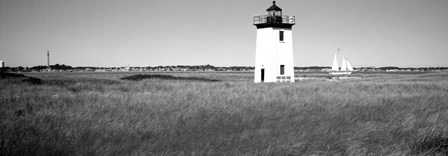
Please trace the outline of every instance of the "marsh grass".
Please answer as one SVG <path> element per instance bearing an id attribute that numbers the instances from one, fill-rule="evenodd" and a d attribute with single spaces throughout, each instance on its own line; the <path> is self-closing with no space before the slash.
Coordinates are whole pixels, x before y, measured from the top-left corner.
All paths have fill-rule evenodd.
<path id="1" fill-rule="evenodd" d="M 370 155 L 448 155 L 448 73 L 430 73 L 419 75 L 384 74 L 380 75 L 362 75 L 363 79 L 358 80 L 324 81 L 300 81 L 295 83 L 275 84 L 253 84 L 247 75 L 210 73 L 200 73 L 199 77 L 222 80 L 217 82 L 181 80 L 145 79 L 138 81 L 125 81 L 118 78 L 90 76 L 61 76 L 32 75 L 43 80 L 41 85 L 33 85 L 4 79 L 0 80 L 1 89 L 0 132 L 0 155 L 178 155 Z M 194 73 L 180 73 L 175 76 L 194 76 Z"/>

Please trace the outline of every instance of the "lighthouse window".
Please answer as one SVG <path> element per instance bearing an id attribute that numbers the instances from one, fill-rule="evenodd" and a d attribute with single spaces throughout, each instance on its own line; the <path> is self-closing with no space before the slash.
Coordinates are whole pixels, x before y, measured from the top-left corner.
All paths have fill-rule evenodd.
<path id="1" fill-rule="evenodd" d="M 280 31 L 279 34 L 279 38 L 280 42 L 283 42 L 284 40 L 284 31 Z"/>
<path id="2" fill-rule="evenodd" d="M 284 69 L 285 65 L 280 65 L 280 75 L 284 75 Z"/>

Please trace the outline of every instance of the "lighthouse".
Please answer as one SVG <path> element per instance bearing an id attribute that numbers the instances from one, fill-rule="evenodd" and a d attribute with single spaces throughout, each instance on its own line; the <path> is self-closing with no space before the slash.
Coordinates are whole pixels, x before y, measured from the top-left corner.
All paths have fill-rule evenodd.
<path id="1" fill-rule="evenodd" d="M 255 83 L 264 82 L 294 82 L 294 69 L 293 54 L 292 31 L 292 27 L 295 23 L 295 18 L 296 17 L 282 14 L 282 9 L 277 6 L 274 0 L 272 6 L 266 9 L 266 15 L 258 15 L 254 16 L 253 23 L 257 29 L 256 43 L 255 64 L 254 81 Z"/>

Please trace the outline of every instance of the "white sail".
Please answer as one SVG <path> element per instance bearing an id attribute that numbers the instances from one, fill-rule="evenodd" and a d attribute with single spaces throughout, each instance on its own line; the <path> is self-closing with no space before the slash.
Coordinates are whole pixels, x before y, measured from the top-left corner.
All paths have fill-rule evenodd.
<path id="1" fill-rule="evenodd" d="M 349 71 L 353 71 L 353 68 L 348 59 L 349 58 L 346 58 L 347 70 Z"/>
<path id="2" fill-rule="evenodd" d="M 334 59 L 332 67 L 332 71 L 339 71 L 338 61 L 337 54 L 335 54 L 334 57 Z"/>
<path id="3" fill-rule="evenodd" d="M 339 71 L 347 71 L 347 65 L 345 57 L 343 57 L 342 61 L 341 70 Z"/>
<path id="4" fill-rule="evenodd" d="M 348 75 L 352 73 L 354 71 L 353 68 L 350 63 L 347 57 L 342 57 L 342 62 L 340 71 L 339 69 L 339 53 L 337 54 L 335 54 L 332 69 L 333 70 L 329 72 L 329 74 L 336 75 Z M 338 49 L 338 53 L 340 51 L 339 47 Z"/>

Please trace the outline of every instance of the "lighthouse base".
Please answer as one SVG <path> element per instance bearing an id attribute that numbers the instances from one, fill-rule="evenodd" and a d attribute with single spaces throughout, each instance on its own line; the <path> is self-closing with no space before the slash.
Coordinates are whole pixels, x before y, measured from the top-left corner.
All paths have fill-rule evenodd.
<path id="1" fill-rule="evenodd" d="M 293 54 L 292 37 L 292 33 L 291 29 L 285 28 L 271 28 L 263 28 L 257 29 L 256 51 L 254 79 L 254 83 L 267 82 L 294 82 L 294 75 Z"/>

